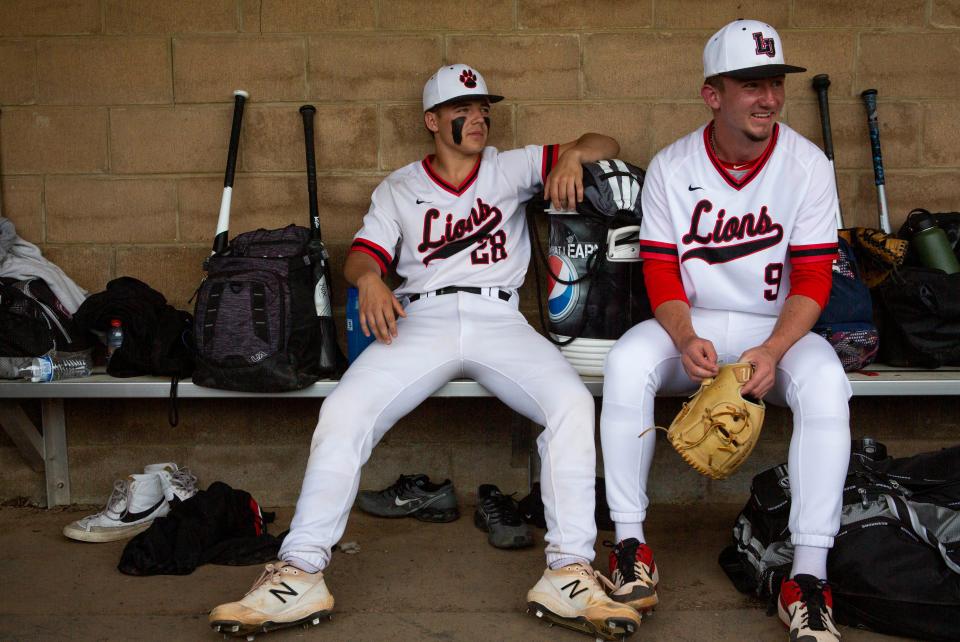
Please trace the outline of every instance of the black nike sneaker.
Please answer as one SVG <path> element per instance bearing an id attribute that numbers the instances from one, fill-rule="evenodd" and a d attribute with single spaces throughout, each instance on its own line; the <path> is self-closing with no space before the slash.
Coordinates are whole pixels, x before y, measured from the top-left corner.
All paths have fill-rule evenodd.
<path id="1" fill-rule="evenodd" d="M 488 533 L 488 540 L 491 545 L 498 548 L 510 549 L 528 547 L 533 545 L 533 538 L 528 525 L 524 522 L 520 514 L 517 503 L 511 496 L 503 495 L 497 486 L 490 484 L 482 484 L 478 490 L 478 503 L 474 516 L 475 525 Z"/>
<path id="2" fill-rule="evenodd" d="M 377 516 L 390 518 L 412 516 L 422 521 L 435 522 L 451 522 L 459 518 L 459 511 L 453 483 L 448 479 L 439 484 L 431 483 L 427 475 L 401 475 L 393 485 L 380 491 L 362 491 L 358 494 L 356 505 L 363 511 Z"/>

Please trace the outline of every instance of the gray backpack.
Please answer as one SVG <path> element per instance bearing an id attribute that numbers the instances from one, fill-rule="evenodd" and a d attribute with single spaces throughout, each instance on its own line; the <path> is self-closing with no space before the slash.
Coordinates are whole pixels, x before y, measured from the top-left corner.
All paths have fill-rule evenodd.
<path id="1" fill-rule="evenodd" d="M 232 240 L 226 253 L 209 256 L 204 265 L 207 276 L 198 289 L 194 317 L 194 330 L 197 355 L 193 383 L 208 387 L 251 392 L 274 392 L 300 389 L 334 373 L 320 366 L 321 330 L 314 305 L 313 267 L 319 257 L 313 256 L 309 247 L 310 230 L 290 224 L 283 229 L 269 230 L 262 229 L 241 234 Z"/>

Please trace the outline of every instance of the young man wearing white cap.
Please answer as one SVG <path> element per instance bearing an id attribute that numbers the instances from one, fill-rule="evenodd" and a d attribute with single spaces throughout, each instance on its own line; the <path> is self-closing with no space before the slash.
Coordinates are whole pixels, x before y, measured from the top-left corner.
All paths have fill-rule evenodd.
<path id="1" fill-rule="evenodd" d="M 717 32 L 705 45 L 702 98 L 714 114 L 711 122 L 660 151 L 650 163 L 642 193 L 643 219 L 640 238 L 645 280 L 656 318 L 634 326 L 617 343 L 606 358 L 601 429 L 607 496 L 618 542 L 610 558 L 614 598 L 644 610 L 656 606 L 659 572 L 642 530 L 648 502 L 647 483 L 655 441 L 653 405 L 656 393 L 678 394 L 695 390 L 701 379 L 718 374 L 718 363 L 752 362 L 755 374 L 741 392 L 788 406 L 793 411 L 794 427 L 789 450 L 789 476 L 792 499 L 789 526 L 795 553 L 792 571 L 781 587 L 779 613 L 793 640 L 835 640 L 840 636 L 832 619 L 832 596 L 826 581 L 827 553 L 839 528 L 842 493 L 850 449 L 848 402 L 851 390 L 835 352 L 825 340 L 809 331 L 829 297 L 832 261 L 838 252 L 834 210 L 838 207 L 833 173 L 822 150 L 777 120 L 784 102 L 784 74 L 806 70 L 785 64 L 781 38 L 769 24 L 739 19 Z"/>
<path id="2" fill-rule="evenodd" d="M 394 424 L 452 378 L 467 377 L 477 381 L 513 409 L 546 428 L 538 440 L 547 530 L 545 537 L 548 569 L 526 598 L 532 612 L 560 624 L 605 637 L 624 636 L 636 630 L 641 618 L 631 607 L 612 601 L 600 586 L 591 565 L 596 529 L 594 519 L 594 401 L 577 374 L 551 343 L 534 331 L 518 310 L 518 294 L 531 254 L 522 204 L 542 190 L 556 207 L 567 208 L 582 200 L 582 163 L 616 156 L 620 145 L 606 136 L 587 134 L 568 144 L 527 147 L 502 153 L 486 144 L 490 129 L 490 104 L 503 98 L 488 92 L 485 81 L 475 69 L 459 64 L 444 66 L 426 82 L 423 94 L 424 124 L 434 137 L 435 153 L 391 173 L 375 190 L 361 229 L 355 237 L 343 273 L 359 289 L 360 326 L 378 339 L 360 355 L 322 406 L 296 512 L 276 564 L 271 564 L 242 600 L 217 607 L 209 616 L 210 625 L 221 632 L 243 635 L 301 623 L 316 623 L 334 608 L 321 571 L 330 561 L 332 547 L 341 537 L 360 482 L 360 471 L 375 445 Z M 382 281 L 392 266 L 403 282 L 393 293 Z M 397 497 L 396 505 L 425 501 L 424 496 Z"/>

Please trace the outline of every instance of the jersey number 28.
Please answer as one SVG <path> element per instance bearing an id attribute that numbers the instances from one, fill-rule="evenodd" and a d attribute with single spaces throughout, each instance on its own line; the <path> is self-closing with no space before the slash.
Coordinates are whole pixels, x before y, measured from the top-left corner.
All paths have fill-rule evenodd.
<path id="1" fill-rule="evenodd" d="M 505 247 L 506 236 L 504 230 L 498 230 L 497 232 L 481 240 L 479 245 L 471 252 L 471 262 L 474 264 L 486 264 L 499 262 L 507 257 L 507 253 Z"/>

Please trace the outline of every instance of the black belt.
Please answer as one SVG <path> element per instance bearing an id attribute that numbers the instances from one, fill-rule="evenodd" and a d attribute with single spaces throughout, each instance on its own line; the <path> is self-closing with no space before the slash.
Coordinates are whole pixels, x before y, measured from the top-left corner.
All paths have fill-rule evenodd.
<path id="1" fill-rule="evenodd" d="M 483 295 L 483 288 L 479 287 L 447 286 L 431 292 L 435 296 L 451 294 L 462 292 L 470 293 L 479 295 Z M 498 298 L 504 301 L 508 301 L 512 298 L 512 293 L 508 291 L 500 289 L 497 294 Z M 427 296 L 427 294 L 423 294 L 415 293 L 415 294 L 408 295 L 408 299 L 411 303 Z"/>

